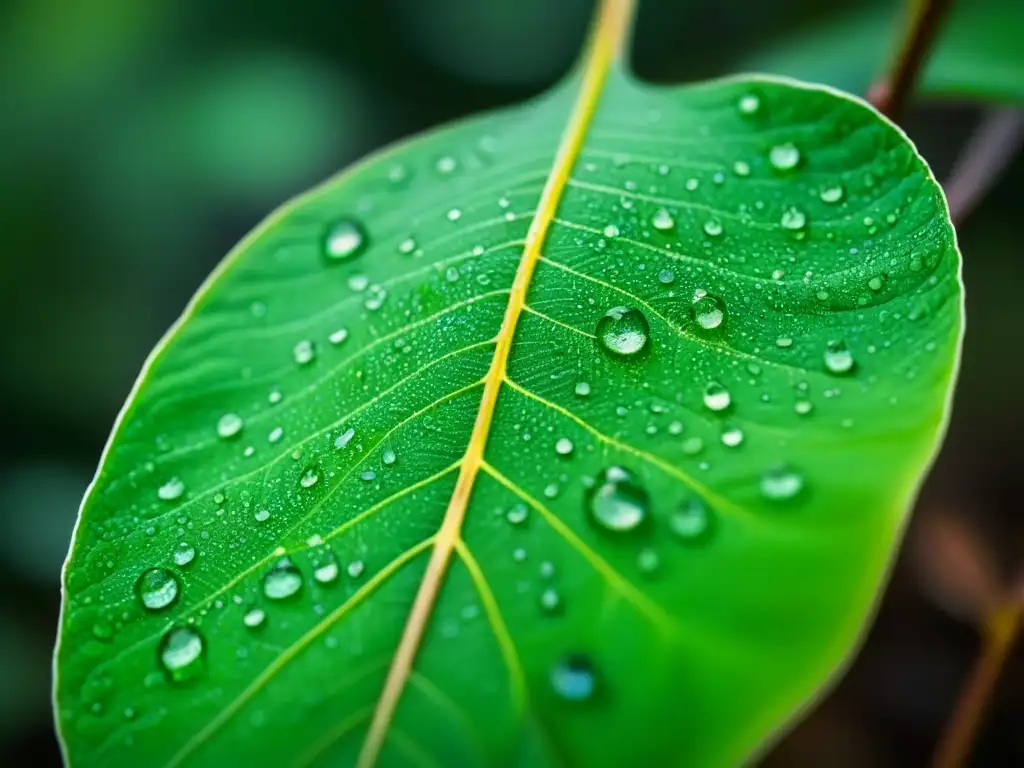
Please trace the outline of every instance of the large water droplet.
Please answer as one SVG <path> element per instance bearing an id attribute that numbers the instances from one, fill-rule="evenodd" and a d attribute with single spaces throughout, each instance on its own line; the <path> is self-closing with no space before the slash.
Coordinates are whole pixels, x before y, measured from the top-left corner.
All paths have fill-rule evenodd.
<path id="1" fill-rule="evenodd" d="M 647 520 L 649 511 L 649 501 L 647 493 L 636 481 L 632 473 L 626 469 L 619 466 L 612 466 L 600 473 L 593 486 L 587 492 L 587 512 L 592 523 L 605 530 L 616 532 L 628 532 L 636 529 Z"/>
<path id="2" fill-rule="evenodd" d="M 827 343 L 823 357 L 824 363 L 827 370 L 831 373 L 839 375 L 847 373 L 853 370 L 855 362 L 851 351 L 845 342 L 841 340 L 834 340 Z"/>
<path id="3" fill-rule="evenodd" d="M 238 415 L 234 413 L 228 413 L 221 416 L 217 424 L 217 433 L 219 437 L 226 439 L 237 436 L 241 431 L 244 424 L 243 419 Z"/>
<path id="4" fill-rule="evenodd" d="M 784 228 L 791 231 L 798 231 L 803 229 L 807 223 L 807 217 L 802 211 L 794 206 L 791 206 L 785 209 L 780 219 L 780 225 Z"/>
<path id="5" fill-rule="evenodd" d="M 173 682 L 184 682 L 194 678 L 202 672 L 205 646 L 204 641 L 198 630 L 191 627 L 173 627 L 161 639 L 158 650 L 158 658 L 169 679 Z"/>
<path id="6" fill-rule="evenodd" d="M 594 694 L 597 683 L 596 671 L 589 657 L 582 654 L 572 654 L 557 662 L 551 670 L 550 679 L 553 690 L 561 698 L 570 701 L 583 701 L 590 698 Z"/>
<path id="7" fill-rule="evenodd" d="M 143 572 L 136 583 L 136 591 L 144 607 L 151 611 L 157 611 L 165 609 L 174 603 L 179 594 L 179 584 L 175 575 L 169 570 L 162 568 L 152 568 Z"/>
<path id="8" fill-rule="evenodd" d="M 787 171 L 796 167 L 800 161 L 800 153 L 797 147 L 791 143 L 784 143 L 771 148 L 769 152 L 769 162 L 776 170 L 783 171 Z"/>
<path id="9" fill-rule="evenodd" d="M 301 572 L 288 558 L 281 558 L 263 578 L 263 591 L 266 597 L 273 600 L 283 600 L 293 596 L 302 588 L 303 580 Z"/>
<path id="10" fill-rule="evenodd" d="M 692 498 L 682 503 L 668 518 L 669 530 L 679 539 L 687 542 L 699 540 L 709 532 L 712 520 L 712 515 L 704 503 L 698 499 Z"/>
<path id="11" fill-rule="evenodd" d="M 642 352 L 650 341 L 650 329 L 647 319 L 639 309 L 622 306 L 611 308 L 598 322 L 596 332 L 601 347 L 611 355 L 626 358 L 635 356 Z"/>
<path id="12" fill-rule="evenodd" d="M 324 256 L 331 261 L 343 261 L 353 258 L 363 251 L 367 244 L 366 233 L 358 222 L 348 219 L 337 222 L 328 232 L 324 241 Z"/>
<path id="13" fill-rule="evenodd" d="M 702 328 L 706 330 L 711 330 L 720 327 L 725 317 L 725 306 L 723 302 L 715 297 L 705 293 L 696 297 L 691 309 L 694 321 Z"/>
<path id="14" fill-rule="evenodd" d="M 731 395 L 727 388 L 718 382 L 712 381 L 706 387 L 703 396 L 703 401 L 706 407 L 714 412 L 722 411 L 729 407 L 731 403 Z"/>
<path id="15" fill-rule="evenodd" d="M 185 485 L 178 477 L 171 478 L 158 489 L 158 496 L 161 500 L 170 501 L 175 500 L 181 497 L 185 490 Z"/>
<path id="16" fill-rule="evenodd" d="M 760 481 L 760 488 L 763 495 L 773 501 L 784 501 L 793 498 L 802 490 L 804 483 L 803 476 L 788 466 L 780 466 L 772 469 L 763 474 Z"/>
<path id="17" fill-rule="evenodd" d="M 669 211 L 664 208 L 660 208 L 652 217 L 651 222 L 654 228 L 660 231 L 664 231 L 671 230 L 675 225 L 675 220 Z"/>

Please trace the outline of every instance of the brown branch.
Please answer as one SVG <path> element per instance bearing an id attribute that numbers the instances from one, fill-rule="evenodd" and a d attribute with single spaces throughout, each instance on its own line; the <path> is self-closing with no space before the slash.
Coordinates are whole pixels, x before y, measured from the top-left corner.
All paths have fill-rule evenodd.
<path id="1" fill-rule="evenodd" d="M 985 628 L 984 646 L 965 685 L 939 745 L 933 757 L 932 768 L 958 768 L 965 764 L 983 715 L 997 682 L 1006 659 L 1015 642 L 1024 618 L 1024 600 L 1020 594 L 1013 594 L 1008 601 L 990 615 Z"/>
<path id="2" fill-rule="evenodd" d="M 910 18 L 894 68 L 884 79 L 875 83 L 869 91 L 868 98 L 878 110 L 894 121 L 898 121 L 913 90 L 919 74 L 936 39 L 938 32 L 952 5 L 952 0 L 908 0 Z"/>
<path id="3" fill-rule="evenodd" d="M 1024 142 L 1024 111 L 1014 108 L 1000 108 L 988 112 L 967 143 L 944 185 L 952 221 L 959 226 L 989 189 L 993 186 Z"/>

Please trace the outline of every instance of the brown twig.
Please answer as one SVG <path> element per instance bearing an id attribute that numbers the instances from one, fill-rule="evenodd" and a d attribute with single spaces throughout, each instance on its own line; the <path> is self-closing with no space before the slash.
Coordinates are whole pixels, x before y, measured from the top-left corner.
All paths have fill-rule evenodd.
<path id="1" fill-rule="evenodd" d="M 967 143 L 944 185 L 953 224 L 959 225 L 996 181 L 1024 143 L 1024 112 L 1016 108 L 998 108 L 987 113 Z"/>
<path id="2" fill-rule="evenodd" d="M 920 72 L 935 41 L 939 30 L 952 4 L 952 0 L 908 0 L 909 12 L 909 22 L 894 66 L 888 76 L 872 85 L 867 97 L 878 110 L 894 121 L 900 118 Z"/>
<path id="3" fill-rule="evenodd" d="M 964 687 L 933 758 L 932 768 L 958 768 L 963 765 L 968 756 L 986 707 L 991 697 L 1006 659 L 1015 642 L 1024 618 L 1024 595 L 1014 593 L 1008 601 L 992 613 L 986 624 L 984 646 Z"/>

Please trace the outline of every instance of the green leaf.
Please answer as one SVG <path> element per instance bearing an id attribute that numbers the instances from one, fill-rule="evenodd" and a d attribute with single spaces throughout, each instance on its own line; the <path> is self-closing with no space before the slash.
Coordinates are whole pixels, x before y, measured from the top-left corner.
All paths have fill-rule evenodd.
<path id="1" fill-rule="evenodd" d="M 636 84 L 614 61 L 630 4 L 607 2 L 585 64 L 552 94 L 522 107 L 463 122 L 388 149 L 279 210 L 227 257 L 150 359 L 115 429 L 83 508 L 66 571 L 56 690 L 59 729 L 71 765 L 634 765 L 734 766 L 764 746 L 835 677 L 862 631 L 945 423 L 962 328 L 959 258 L 941 191 L 906 137 L 863 103 L 830 90 L 761 76 L 666 89 Z"/>
<path id="2" fill-rule="evenodd" d="M 954 3 L 924 68 L 918 91 L 924 96 L 979 99 L 1007 103 L 1024 103 L 1024 50 L 1019 41 L 1020 31 L 1024 26 L 1024 4 L 991 0 Z M 893 55 L 906 21 L 901 3 L 886 3 L 882 5 L 868 5 L 832 16 L 756 53 L 744 63 L 743 68 L 824 83 L 855 93 L 865 93 L 873 78 L 883 73 Z"/>

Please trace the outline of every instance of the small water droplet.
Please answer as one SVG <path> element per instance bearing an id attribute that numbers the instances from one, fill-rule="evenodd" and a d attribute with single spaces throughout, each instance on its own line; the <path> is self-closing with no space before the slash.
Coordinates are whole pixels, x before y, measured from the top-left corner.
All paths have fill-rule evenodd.
<path id="1" fill-rule="evenodd" d="M 450 156 L 443 156 L 438 158 L 435 165 L 437 171 L 442 174 L 449 174 L 455 171 L 458 165 L 456 159 Z"/>
<path id="2" fill-rule="evenodd" d="M 335 449 L 342 449 L 347 446 L 354 436 L 355 432 L 354 428 L 350 427 L 338 436 L 334 442 Z"/>
<path id="3" fill-rule="evenodd" d="M 557 662 L 551 670 L 550 679 L 553 690 L 562 699 L 575 702 L 587 700 L 594 694 L 597 683 L 595 670 L 592 663 L 588 657 L 582 654 L 572 654 Z"/>
<path id="4" fill-rule="evenodd" d="M 296 363 L 300 365 L 306 365 L 312 362 L 315 358 L 316 353 L 314 343 L 310 340 L 301 340 L 293 346 L 293 356 Z"/>
<path id="5" fill-rule="evenodd" d="M 725 429 L 721 435 L 721 442 L 727 447 L 736 447 L 742 444 L 744 437 L 743 431 L 739 427 L 733 426 Z"/>
<path id="6" fill-rule="evenodd" d="M 758 96 L 754 94 L 744 94 L 739 100 L 737 105 L 739 111 L 742 115 L 749 116 L 755 115 L 760 110 L 760 100 Z"/>
<path id="7" fill-rule="evenodd" d="M 174 603 L 179 594 L 179 584 L 175 575 L 169 570 L 162 568 L 153 568 L 145 571 L 141 574 L 136 583 L 136 591 L 143 605 L 147 610 L 156 611 L 165 609 Z"/>
<path id="8" fill-rule="evenodd" d="M 684 439 L 681 445 L 683 452 L 689 455 L 695 455 L 701 452 L 704 446 L 702 438 L 695 436 Z"/>
<path id="9" fill-rule="evenodd" d="M 599 474 L 593 487 L 587 490 L 587 509 L 591 522 L 603 529 L 615 532 L 628 532 L 636 529 L 647 520 L 649 511 L 649 500 L 646 491 L 638 484 L 630 471 L 620 466 L 612 466 Z"/>
<path id="10" fill-rule="evenodd" d="M 195 549 L 189 544 L 185 542 L 179 542 L 172 556 L 175 564 L 179 566 L 185 566 L 191 563 L 195 556 Z"/>
<path id="11" fill-rule="evenodd" d="M 280 441 L 283 436 L 283 428 L 279 426 L 272 429 L 268 436 L 268 442 L 272 443 L 276 443 Z"/>
<path id="12" fill-rule="evenodd" d="M 794 405 L 794 410 L 797 415 L 807 415 L 812 411 L 813 405 L 811 401 L 807 400 L 799 400 Z"/>
<path id="13" fill-rule="evenodd" d="M 660 208 L 652 217 L 651 222 L 654 228 L 660 231 L 664 231 L 671 230 L 675 225 L 675 221 L 670 212 L 664 208 Z"/>
<path id="14" fill-rule="evenodd" d="M 650 330 L 647 319 L 639 309 L 622 306 L 611 308 L 598 322 L 596 332 L 599 343 L 603 350 L 612 355 L 626 358 L 635 356 L 644 350 L 650 340 Z"/>
<path id="15" fill-rule="evenodd" d="M 348 330 L 344 328 L 340 328 L 329 335 L 329 342 L 333 345 L 341 345 L 348 337 Z"/>
<path id="16" fill-rule="evenodd" d="M 409 254 L 416 250 L 417 244 L 415 240 L 410 236 L 399 243 L 398 248 L 399 253 L 404 254 Z"/>
<path id="17" fill-rule="evenodd" d="M 313 573 L 315 579 L 318 583 L 325 584 L 331 583 L 335 581 L 339 575 L 340 571 L 338 563 L 332 559 L 328 562 L 326 562 L 316 567 Z"/>
<path id="18" fill-rule="evenodd" d="M 175 500 L 181 497 L 185 490 L 185 485 L 178 477 L 172 477 L 158 489 L 158 496 L 161 500 L 170 501 Z"/>
<path id="19" fill-rule="evenodd" d="M 558 592 L 553 587 L 548 587 L 541 592 L 538 600 L 541 610 L 545 613 L 553 615 L 562 611 L 562 601 Z"/>
<path id="20" fill-rule="evenodd" d="M 637 566 L 642 574 L 650 576 L 657 572 L 660 566 L 660 558 L 656 550 L 647 546 L 637 553 Z"/>
<path id="21" fill-rule="evenodd" d="M 841 202 L 845 196 L 845 188 L 840 184 L 837 184 L 821 189 L 819 196 L 822 202 L 829 204 L 835 204 Z"/>
<path id="22" fill-rule="evenodd" d="M 301 572 L 288 558 L 281 558 L 267 573 L 263 579 L 263 593 L 270 600 L 282 600 L 294 596 L 302 588 L 303 580 Z"/>
<path id="23" fill-rule="evenodd" d="M 807 223 L 807 217 L 802 211 L 794 206 L 790 206 L 784 210 L 780 220 L 780 225 L 784 228 L 791 231 L 798 231 L 803 229 Z"/>
<path id="24" fill-rule="evenodd" d="M 852 352 L 844 341 L 840 340 L 834 340 L 827 343 L 823 357 L 824 363 L 827 370 L 831 373 L 839 375 L 852 371 L 855 363 Z"/>
<path id="25" fill-rule="evenodd" d="M 319 476 L 316 470 L 311 468 L 306 470 L 300 479 L 300 485 L 304 488 L 309 488 L 317 484 Z"/>
<path id="26" fill-rule="evenodd" d="M 750 165 L 744 161 L 736 160 L 733 165 L 733 171 L 738 176 L 745 177 L 750 174 Z"/>
<path id="27" fill-rule="evenodd" d="M 395 452 L 392 448 L 388 447 L 382 451 L 381 459 L 383 464 L 387 466 L 393 465 L 396 461 L 397 457 Z"/>
<path id="28" fill-rule="evenodd" d="M 587 397 L 591 392 L 591 387 L 589 383 L 584 381 L 580 381 L 575 384 L 574 391 L 575 395 L 579 397 Z"/>
<path id="29" fill-rule="evenodd" d="M 873 291 L 877 292 L 881 290 L 884 284 L 884 280 L 883 276 L 874 276 L 868 280 L 868 287 Z"/>
<path id="30" fill-rule="evenodd" d="M 780 466 L 772 469 L 762 475 L 760 482 L 760 490 L 767 499 L 774 501 L 784 501 L 793 498 L 802 490 L 804 482 L 801 474 L 786 466 Z"/>
<path id="31" fill-rule="evenodd" d="M 710 236 L 717 236 L 721 235 L 723 231 L 723 227 L 720 221 L 716 219 L 709 219 L 703 223 L 703 229 L 706 234 Z"/>
<path id="32" fill-rule="evenodd" d="M 791 170 L 797 166 L 800 161 L 800 153 L 797 147 L 792 143 L 784 143 L 771 148 L 769 152 L 769 162 L 776 170 L 783 171 Z"/>
<path id="33" fill-rule="evenodd" d="M 528 516 L 528 508 L 522 504 L 517 504 L 508 510 L 505 515 L 508 522 L 514 525 L 519 525 L 525 522 Z"/>
<path id="34" fill-rule="evenodd" d="M 663 269 L 658 272 L 658 279 L 661 284 L 666 285 L 672 284 L 675 280 L 675 273 L 671 270 Z"/>
<path id="35" fill-rule="evenodd" d="M 450 221 L 454 222 L 459 220 L 462 215 L 461 209 L 457 208 L 451 208 L 446 214 L 446 218 Z"/>
<path id="36" fill-rule="evenodd" d="M 243 616 L 243 623 L 245 627 L 252 629 L 258 628 L 263 625 L 266 619 L 266 615 L 265 611 L 258 607 L 251 607 Z"/>
<path id="37" fill-rule="evenodd" d="M 237 436 L 241 431 L 244 425 L 243 419 L 238 415 L 234 413 L 228 413 L 221 416 L 217 424 L 217 432 L 218 436 L 224 439 L 228 439 Z"/>
<path id="38" fill-rule="evenodd" d="M 264 522 L 269 519 L 270 515 L 270 511 L 264 508 L 258 510 L 254 513 L 254 517 L 257 522 Z"/>
<path id="39" fill-rule="evenodd" d="M 361 225 L 353 220 L 346 219 L 340 221 L 330 228 L 324 240 L 324 254 L 329 261 L 344 261 L 353 258 L 363 251 L 367 244 L 366 234 Z"/>
<path id="40" fill-rule="evenodd" d="M 567 456 L 573 453 L 574 446 L 571 440 L 563 437 L 558 440 L 555 445 L 556 453 L 563 456 Z"/>
<path id="41" fill-rule="evenodd" d="M 706 536 L 710 530 L 712 521 L 712 515 L 704 503 L 697 498 L 690 498 L 682 503 L 669 517 L 668 521 L 669 529 L 676 537 L 685 542 L 691 542 L 699 540 Z"/>
<path id="42" fill-rule="evenodd" d="M 171 628 L 161 639 L 158 651 L 158 657 L 162 666 L 170 680 L 176 683 L 191 680 L 202 672 L 205 643 L 198 630 L 191 627 L 180 626 Z"/>
<path id="43" fill-rule="evenodd" d="M 354 579 L 359 577 L 363 572 L 365 568 L 365 563 L 361 560 L 353 560 L 348 565 L 346 570 L 349 576 Z"/>
<path id="44" fill-rule="evenodd" d="M 705 294 L 695 298 L 691 309 L 694 321 L 702 328 L 706 330 L 712 330 L 722 325 L 725 317 L 725 306 L 723 302 L 715 297 Z"/>
<path id="45" fill-rule="evenodd" d="M 786 349 L 792 347 L 793 343 L 793 338 L 785 336 L 781 336 L 776 338 L 776 346 L 781 349 Z"/>
<path id="46" fill-rule="evenodd" d="M 717 382 L 713 381 L 707 384 L 703 394 L 703 401 L 705 406 L 710 410 L 717 412 L 723 411 L 729 407 L 731 403 L 731 394 L 725 386 Z"/>

